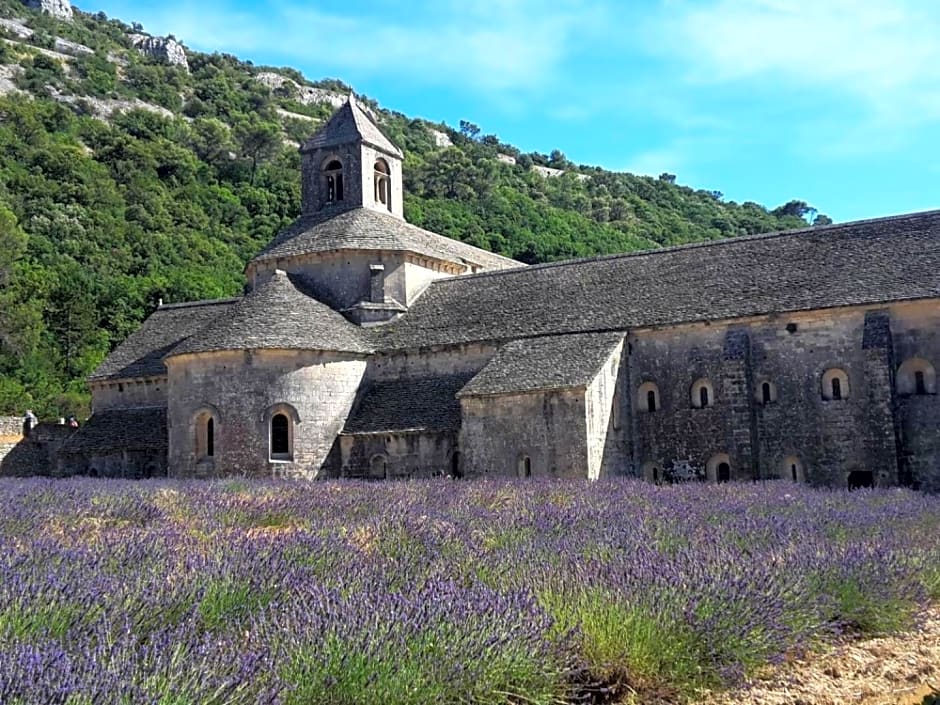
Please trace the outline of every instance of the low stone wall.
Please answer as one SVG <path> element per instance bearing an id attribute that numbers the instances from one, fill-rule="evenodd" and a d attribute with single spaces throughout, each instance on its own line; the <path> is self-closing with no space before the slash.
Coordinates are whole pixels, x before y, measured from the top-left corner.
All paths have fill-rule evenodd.
<path id="1" fill-rule="evenodd" d="M 58 475 L 56 455 L 64 440 L 75 430 L 68 426 L 42 423 L 37 425 L 26 436 L 23 417 L 0 417 L 0 476 Z"/>

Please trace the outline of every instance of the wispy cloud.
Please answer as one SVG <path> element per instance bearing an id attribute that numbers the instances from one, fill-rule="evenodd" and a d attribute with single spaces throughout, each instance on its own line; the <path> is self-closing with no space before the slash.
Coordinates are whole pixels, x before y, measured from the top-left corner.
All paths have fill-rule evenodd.
<path id="1" fill-rule="evenodd" d="M 888 122 L 904 117 L 918 121 L 940 119 L 940 12 L 935 0 L 812 0 L 718 0 L 704 3 L 672 0 L 665 2 L 666 13 L 660 17 L 659 46 L 686 63 L 685 79 L 692 83 L 713 85 L 748 81 L 763 82 L 768 88 L 826 90 L 860 101 L 869 114 Z"/>
<path id="2" fill-rule="evenodd" d="M 255 13 L 240 12 L 223 2 L 213 6 L 201 5 L 198 10 L 167 6 L 160 18 L 160 24 L 172 22 L 181 38 L 200 48 L 225 47 L 231 52 L 276 51 L 286 57 L 346 71 L 387 76 L 389 81 L 407 81 L 422 84 L 459 84 L 484 93 L 544 89 L 561 68 L 571 47 L 603 22 L 604 2 L 565 0 L 548 5 L 534 0 L 485 0 L 474 2 L 415 0 L 404 13 L 398 3 L 381 2 L 365 3 L 366 7 L 338 6 L 337 10 L 316 9 L 308 3 L 284 1 L 273 3 L 263 23 Z"/>

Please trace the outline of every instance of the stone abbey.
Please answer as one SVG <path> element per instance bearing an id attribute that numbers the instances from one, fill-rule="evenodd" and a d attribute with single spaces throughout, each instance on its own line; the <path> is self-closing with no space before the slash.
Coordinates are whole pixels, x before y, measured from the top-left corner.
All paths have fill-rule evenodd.
<path id="1" fill-rule="evenodd" d="M 352 98 L 301 148 L 303 212 L 246 266 L 247 293 L 241 298 L 162 305 L 92 375 L 93 416 L 55 450 L 57 473 L 108 476 L 370 478 L 415 478 L 439 475 L 597 478 L 624 475 L 658 480 L 695 475 L 713 481 L 773 478 L 830 486 L 905 485 L 940 491 L 940 411 L 935 366 L 940 360 L 940 211 L 530 267 L 410 225 L 402 217 L 402 153 Z"/>

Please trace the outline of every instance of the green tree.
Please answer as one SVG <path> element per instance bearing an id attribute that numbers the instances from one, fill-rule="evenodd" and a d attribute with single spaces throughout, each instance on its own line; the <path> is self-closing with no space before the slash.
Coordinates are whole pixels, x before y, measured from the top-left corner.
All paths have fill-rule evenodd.
<path id="1" fill-rule="evenodd" d="M 241 147 L 241 154 L 251 162 L 249 183 L 253 185 L 258 165 L 272 158 L 281 147 L 280 130 L 276 123 L 252 121 L 241 122 L 235 129 L 235 136 Z"/>

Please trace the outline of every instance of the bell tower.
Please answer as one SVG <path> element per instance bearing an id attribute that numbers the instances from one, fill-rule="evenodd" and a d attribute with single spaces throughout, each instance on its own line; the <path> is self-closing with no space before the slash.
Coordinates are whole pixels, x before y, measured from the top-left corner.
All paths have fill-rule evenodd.
<path id="1" fill-rule="evenodd" d="M 302 214 L 307 215 L 344 211 L 353 208 L 366 208 L 403 218 L 402 166 L 402 152 L 381 132 L 372 116 L 350 95 L 347 101 L 320 130 L 300 147 L 302 166 Z"/>

